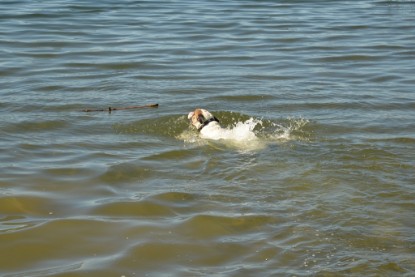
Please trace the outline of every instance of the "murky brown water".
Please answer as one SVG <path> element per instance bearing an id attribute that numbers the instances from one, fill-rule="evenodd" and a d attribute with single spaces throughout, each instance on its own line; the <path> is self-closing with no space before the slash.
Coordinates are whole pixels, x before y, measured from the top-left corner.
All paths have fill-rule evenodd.
<path id="1" fill-rule="evenodd" d="M 175 1 L 3 1 L 0 6 L 0 276 L 393 276 L 411 276 L 415 274 L 415 170 L 415 35 L 415 3 L 407 1 Z M 229 129 L 252 127 L 257 139 L 253 141 L 204 141 L 188 124 L 187 113 L 197 107 L 208 108 Z M 81 109 L 132 106 L 159 102 L 160 108 L 86 113 Z"/>

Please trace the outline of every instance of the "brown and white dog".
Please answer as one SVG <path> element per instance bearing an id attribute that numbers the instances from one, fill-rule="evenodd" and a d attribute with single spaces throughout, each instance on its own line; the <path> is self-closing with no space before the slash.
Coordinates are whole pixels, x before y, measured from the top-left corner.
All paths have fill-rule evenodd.
<path id="1" fill-rule="evenodd" d="M 255 127 L 259 122 L 254 120 L 252 118 L 244 122 L 238 122 L 234 127 L 230 128 L 222 128 L 220 124 L 218 119 L 209 112 L 207 110 L 198 108 L 188 114 L 188 118 L 193 126 L 199 131 L 202 138 L 214 140 L 224 140 L 238 143 L 239 146 L 248 147 L 258 147 L 257 143 L 258 139 L 253 131 Z"/>
<path id="2" fill-rule="evenodd" d="M 202 137 L 212 139 L 219 139 L 223 137 L 223 133 L 225 130 L 220 125 L 218 119 L 209 112 L 207 110 L 198 108 L 188 114 L 188 118 L 193 126 L 199 131 Z"/>

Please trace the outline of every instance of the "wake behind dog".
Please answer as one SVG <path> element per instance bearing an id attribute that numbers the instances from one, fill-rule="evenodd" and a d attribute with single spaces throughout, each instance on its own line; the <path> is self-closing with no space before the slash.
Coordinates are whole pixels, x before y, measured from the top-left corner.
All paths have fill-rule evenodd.
<path id="1" fill-rule="evenodd" d="M 291 141 L 308 141 L 313 135 L 304 128 L 309 125 L 310 121 L 301 117 L 297 118 L 291 118 L 281 119 L 279 123 L 272 120 L 257 119 L 252 117 L 250 118 L 237 114 L 232 120 L 234 125 L 229 125 L 229 113 L 224 114 L 228 114 L 225 119 L 227 123 L 226 127 L 220 124 L 220 119 L 205 109 L 198 108 L 189 113 L 187 117 L 190 121 L 192 127 L 181 134 L 179 138 L 186 142 L 193 143 L 200 145 L 210 144 L 217 145 L 223 145 L 243 151 L 253 151 L 263 149 L 270 145 L 283 143 Z"/>

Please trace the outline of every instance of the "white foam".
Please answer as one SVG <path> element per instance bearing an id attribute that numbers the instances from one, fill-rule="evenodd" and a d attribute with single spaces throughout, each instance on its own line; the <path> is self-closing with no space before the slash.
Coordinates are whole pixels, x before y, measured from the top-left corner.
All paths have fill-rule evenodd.
<path id="1" fill-rule="evenodd" d="M 271 144 L 278 142 L 284 142 L 298 138 L 294 135 L 292 133 L 299 130 L 309 122 L 308 120 L 300 118 L 296 119 L 289 118 L 285 125 L 271 122 L 264 124 L 263 121 L 253 118 L 251 118 L 243 122 L 236 122 L 233 126 L 226 128 L 216 128 L 207 134 L 203 135 L 194 131 L 195 130 L 188 129 L 177 137 L 187 143 L 202 145 L 208 144 L 215 142 L 214 146 L 218 143 L 222 144 L 228 147 L 235 148 L 241 151 L 253 151 L 262 149 Z"/>
<path id="2" fill-rule="evenodd" d="M 272 124 L 275 129 L 272 133 L 268 134 L 267 137 L 272 140 L 283 141 L 293 140 L 300 139 L 298 136 L 293 135 L 293 131 L 294 132 L 301 130 L 303 127 L 309 123 L 309 120 L 307 120 L 303 118 L 289 118 L 288 121 L 288 125 L 286 126 L 280 125 L 282 124 L 272 123 Z"/>
<path id="3" fill-rule="evenodd" d="M 256 135 L 253 131 L 257 124 L 262 123 L 259 121 L 252 118 L 244 122 L 237 122 L 235 126 L 231 128 L 220 128 L 209 130 L 209 134 L 203 135 L 207 138 L 215 140 L 221 140 L 244 141 L 252 141 L 258 139 Z"/>
<path id="4" fill-rule="evenodd" d="M 243 122 L 237 122 L 233 127 L 220 130 L 220 140 L 226 145 L 230 147 L 235 148 L 241 151 L 253 151 L 261 149 L 266 146 L 265 142 L 256 135 L 254 131 L 255 127 L 263 123 L 259 120 L 251 118 Z"/>
<path id="5" fill-rule="evenodd" d="M 262 121 L 251 118 L 243 122 L 237 122 L 234 126 L 226 128 L 212 128 L 209 133 L 204 135 L 188 130 L 180 134 L 178 138 L 183 140 L 187 143 L 202 145 L 206 144 L 210 142 L 218 142 L 226 146 L 240 150 L 244 151 L 248 151 L 255 150 L 265 147 L 264 142 L 255 134 L 254 129 L 258 124 L 262 124 Z"/>

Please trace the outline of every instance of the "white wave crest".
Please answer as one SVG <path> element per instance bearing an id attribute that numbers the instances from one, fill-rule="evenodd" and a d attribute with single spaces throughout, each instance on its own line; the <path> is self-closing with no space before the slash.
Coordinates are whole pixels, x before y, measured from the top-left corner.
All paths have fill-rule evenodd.
<path id="1" fill-rule="evenodd" d="M 296 139 L 302 139 L 297 135 L 292 133 L 301 132 L 301 130 L 309 121 L 300 117 L 296 119 L 290 118 L 285 123 L 263 122 L 262 120 L 251 118 L 245 121 L 238 121 L 232 126 L 215 130 L 209 137 L 204 137 L 200 134 L 194 131 L 189 129 L 180 134 L 177 138 L 187 143 L 200 145 L 211 144 L 216 141 L 215 145 L 221 144 L 233 148 L 244 151 L 260 150 L 271 144 L 278 142 L 284 142 Z"/>

